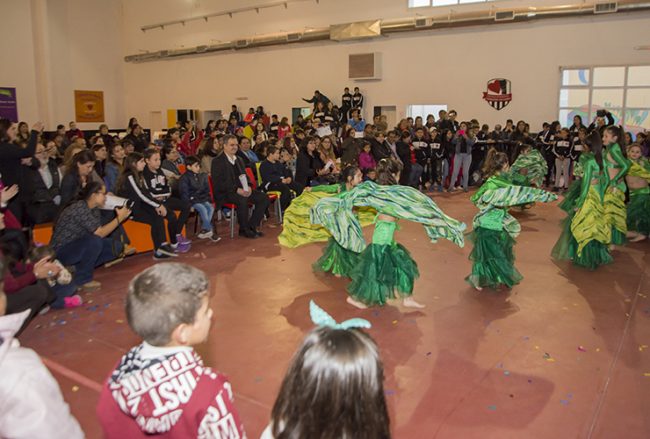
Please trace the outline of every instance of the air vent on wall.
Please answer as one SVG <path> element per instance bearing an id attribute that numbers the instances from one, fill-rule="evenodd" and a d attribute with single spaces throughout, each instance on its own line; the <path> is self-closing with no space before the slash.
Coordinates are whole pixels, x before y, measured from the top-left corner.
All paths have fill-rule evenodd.
<path id="1" fill-rule="evenodd" d="M 495 21 L 507 21 L 514 20 L 515 16 L 515 15 L 514 11 L 497 11 L 495 15 Z"/>
<path id="2" fill-rule="evenodd" d="M 365 53 L 363 54 L 349 54 L 349 79 L 362 80 L 374 80 L 381 79 L 381 53 Z"/>
<path id="3" fill-rule="evenodd" d="M 415 21 L 415 28 L 421 28 L 426 27 L 428 26 L 428 22 L 427 18 L 416 18 Z"/>
<path id="4" fill-rule="evenodd" d="M 248 46 L 249 44 L 248 40 L 237 40 L 235 43 L 235 47 L 238 48 L 244 48 Z"/>
<path id="5" fill-rule="evenodd" d="M 197 46 L 195 50 L 197 54 L 198 53 L 203 53 L 207 52 L 208 48 L 208 46 L 206 45 L 200 45 L 202 46 Z"/>
<path id="6" fill-rule="evenodd" d="M 302 34 L 298 33 L 290 33 L 286 35 L 286 40 L 289 42 L 296 42 L 302 39 Z"/>
<path id="7" fill-rule="evenodd" d="M 617 3 L 615 2 L 610 2 L 608 3 L 596 3 L 594 6 L 594 14 L 602 14 L 613 13 L 617 12 Z"/>

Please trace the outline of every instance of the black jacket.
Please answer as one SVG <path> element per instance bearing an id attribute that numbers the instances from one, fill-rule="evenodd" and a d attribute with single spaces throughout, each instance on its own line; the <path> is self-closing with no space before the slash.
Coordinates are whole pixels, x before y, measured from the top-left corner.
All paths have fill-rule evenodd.
<path id="1" fill-rule="evenodd" d="M 163 172 L 160 168 L 155 172 L 153 172 L 146 166 L 143 171 L 143 176 L 146 188 L 148 189 L 149 193 L 156 197 L 162 197 L 163 200 L 171 197 L 171 189 Z"/>
<path id="2" fill-rule="evenodd" d="M 400 176 L 400 184 L 404 185 L 408 185 L 410 178 L 410 174 L 412 166 L 411 157 L 411 152 L 410 145 L 399 140 L 396 144 L 396 151 L 403 164 L 403 169 Z"/>
<path id="3" fill-rule="evenodd" d="M 3 142 L 0 146 L 0 172 L 1 178 L 5 186 L 9 186 L 21 183 L 24 168 L 21 164 L 21 159 L 31 157 L 33 157 L 36 149 L 38 135 L 38 131 L 32 130 L 30 136 L 27 148 L 23 148 L 15 144 Z"/>
<path id="4" fill-rule="evenodd" d="M 48 189 L 45 184 L 38 167 L 28 167 L 24 171 L 24 180 L 27 187 L 21 188 L 25 193 L 25 199 L 28 204 L 38 205 L 41 204 L 55 204 L 53 199 L 61 194 L 61 179 L 57 164 L 54 160 L 49 159 L 47 165 L 52 176 L 52 186 Z"/>
<path id="5" fill-rule="evenodd" d="M 370 143 L 371 143 L 371 151 L 374 159 L 377 163 L 382 159 L 392 157 L 392 151 L 390 147 L 386 141 L 380 143 L 376 139 L 372 139 Z"/>
<path id="6" fill-rule="evenodd" d="M 235 157 L 235 165 L 233 166 L 228 159 L 227 154 L 223 153 L 212 160 L 211 167 L 211 171 L 214 199 L 218 209 L 229 199 L 233 199 L 239 188 L 243 188 L 239 176 L 246 175 L 246 168 L 242 159 L 238 156 Z M 247 176 L 249 188 L 253 187 Z"/>
<path id="7" fill-rule="evenodd" d="M 189 170 L 187 170 L 182 176 L 179 181 L 179 190 L 181 199 L 192 204 L 211 202 L 209 183 L 207 174 L 203 173 L 195 173 Z"/>
<path id="8" fill-rule="evenodd" d="M 296 164 L 296 172 L 295 181 L 305 186 L 309 186 L 309 182 L 317 176 L 317 171 L 321 170 L 325 166 L 316 152 L 315 151 L 313 156 L 303 150 L 298 153 Z"/>
<path id="9" fill-rule="evenodd" d="M 280 183 L 283 178 L 291 177 L 291 172 L 289 171 L 284 163 L 277 162 L 273 163 L 267 160 L 266 160 L 261 163 L 260 168 L 260 172 L 263 186 L 265 191 L 267 189 L 267 185 L 271 183 Z"/>
<path id="10" fill-rule="evenodd" d="M 142 153 L 147 149 L 149 143 L 145 135 L 141 134 L 140 136 L 136 136 L 132 133 L 124 137 L 123 141 L 130 141 L 134 146 L 135 151 Z"/>

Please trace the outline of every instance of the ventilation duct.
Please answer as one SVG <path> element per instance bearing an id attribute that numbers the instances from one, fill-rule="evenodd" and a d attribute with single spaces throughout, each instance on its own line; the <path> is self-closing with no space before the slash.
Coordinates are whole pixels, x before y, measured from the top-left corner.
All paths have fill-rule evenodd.
<path id="1" fill-rule="evenodd" d="M 515 12 L 513 11 L 497 11 L 495 15 L 495 21 L 510 21 L 515 19 Z"/>
<path id="2" fill-rule="evenodd" d="M 254 37 L 207 46 L 206 53 L 229 51 L 235 49 L 248 49 L 289 44 L 298 41 L 302 43 L 331 40 L 336 41 L 349 41 L 374 38 L 397 33 L 436 29 L 458 28 L 465 26 L 506 24 L 508 22 L 525 22 L 553 18 L 587 16 L 604 13 L 620 13 L 645 11 L 650 10 L 650 1 L 632 0 L 624 0 L 612 3 L 588 3 L 543 7 L 530 7 L 500 11 L 489 10 L 448 14 L 435 16 L 389 20 L 378 20 L 344 24 L 296 32 L 283 33 Z M 128 55 L 123 59 L 127 62 L 144 62 L 197 54 L 197 48 L 190 49 L 164 50 L 156 52 Z M 502 13 L 509 18 L 502 24 Z M 420 26 L 421 20 L 425 20 L 428 26 Z"/>
<path id="3" fill-rule="evenodd" d="M 334 41 L 346 41 L 373 38 L 381 36 L 381 20 L 376 20 L 374 21 L 367 21 L 335 25 L 330 25 L 330 39 Z"/>

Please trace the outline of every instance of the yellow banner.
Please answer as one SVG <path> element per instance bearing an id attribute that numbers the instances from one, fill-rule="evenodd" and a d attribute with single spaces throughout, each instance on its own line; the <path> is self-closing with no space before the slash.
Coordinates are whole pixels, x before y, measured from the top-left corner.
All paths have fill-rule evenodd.
<path id="1" fill-rule="evenodd" d="M 101 91 L 74 90 L 75 102 L 75 118 L 76 122 L 105 122 L 103 92 Z"/>

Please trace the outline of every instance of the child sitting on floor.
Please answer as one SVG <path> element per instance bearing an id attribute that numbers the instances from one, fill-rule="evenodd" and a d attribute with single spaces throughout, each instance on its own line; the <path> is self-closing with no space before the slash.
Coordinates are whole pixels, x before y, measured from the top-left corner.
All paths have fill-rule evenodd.
<path id="1" fill-rule="evenodd" d="M 29 256 L 29 262 L 34 264 L 41 260 L 46 259 L 61 268 L 56 278 L 48 278 L 47 281 L 51 288 L 57 285 L 66 285 L 70 284 L 72 277 L 71 273 L 65 268 L 61 262 L 56 259 L 56 254 L 50 246 L 46 245 L 39 246 L 35 246 L 30 249 Z"/>
<path id="2" fill-rule="evenodd" d="M 204 272 L 185 264 L 166 263 L 152 266 L 136 276 L 129 285 L 126 304 L 126 314 L 130 327 L 145 341 L 127 352 L 105 384 L 96 411 L 106 439 L 146 438 L 161 434 L 168 438 L 219 438 L 238 439 L 247 437 L 234 405 L 231 385 L 222 374 L 205 366 L 192 346 L 205 342 L 211 325 L 212 311 L 209 304 L 209 282 Z"/>
<path id="3" fill-rule="evenodd" d="M 0 258 L 0 375 L 2 379 L 0 383 L 0 438 L 35 438 L 72 439 L 83 438 L 84 434 L 66 404 L 56 381 L 33 350 L 21 347 L 14 337 L 30 314 L 29 310 L 5 316 L 6 300 L 2 283 L 5 266 L 4 260 Z"/>
<path id="4" fill-rule="evenodd" d="M 200 171 L 201 167 L 201 161 L 195 156 L 188 156 L 186 159 L 186 171 L 181 178 L 179 182 L 179 190 L 181 199 L 191 204 L 192 208 L 197 212 L 201 219 L 202 224 L 201 231 L 196 235 L 200 239 L 210 239 L 217 243 L 220 239 L 213 231 L 212 220 L 214 212 L 214 207 L 212 203 L 209 185 L 208 175 Z"/>

